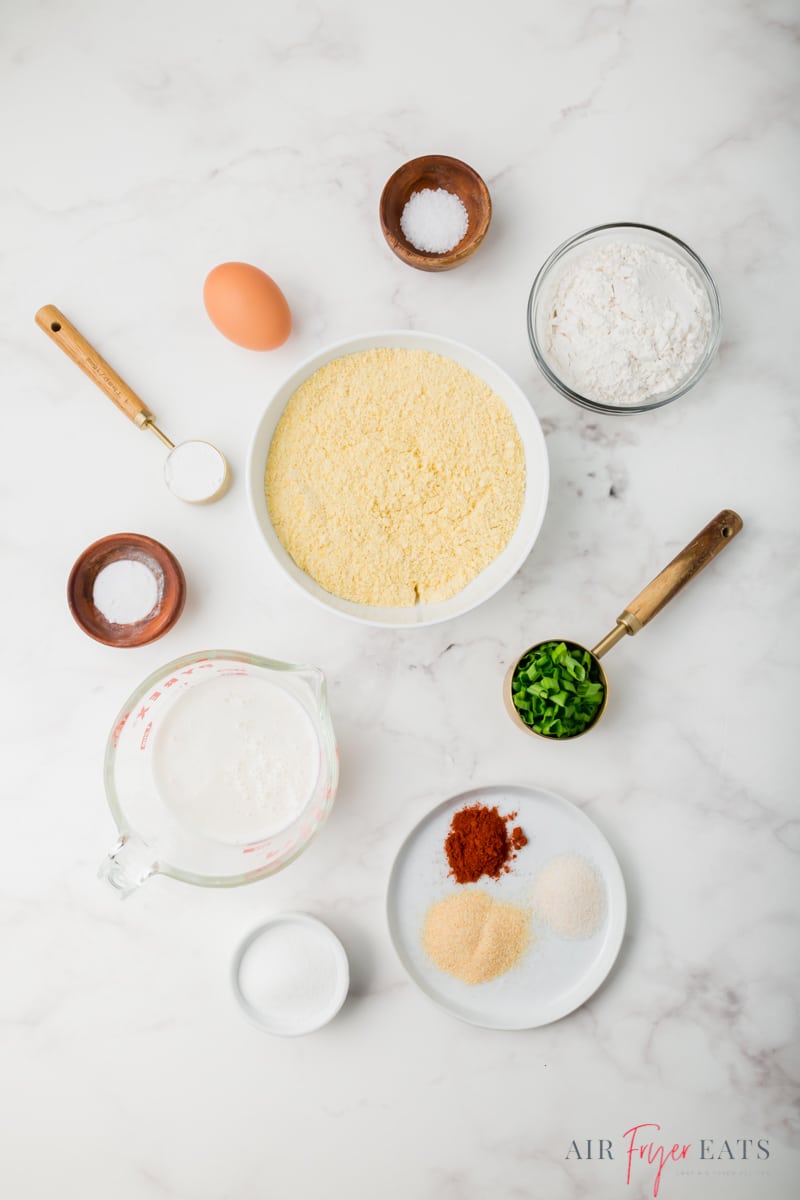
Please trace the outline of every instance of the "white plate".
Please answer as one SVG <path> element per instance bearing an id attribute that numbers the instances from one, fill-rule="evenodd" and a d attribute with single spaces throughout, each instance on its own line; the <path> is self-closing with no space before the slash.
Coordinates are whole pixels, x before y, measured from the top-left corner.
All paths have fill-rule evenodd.
<path id="1" fill-rule="evenodd" d="M 397 628 L 426 626 L 464 614 L 492 596 L 518 571 L 532 549 L 544 519 L 549 486 L 549 466 L 544 436 L 537 418 L 524 392 L 499 366 L 475 350 L 447 338 L 415 331 L 383 331 L 356 337 L 329 346 L 303 362 L 283 384 L 269 404 L 255 431 L 248 458 L 247 489 L 256 523 L 275 562 L 310 597 L 328 609 L 363 623 Z M 526 488 L 522 512 L 517 528 L 502 553 L 461 591 L 446 601 L 403 608 L 361 605 L 332 595 L 296 565 L 276 535 L 269 516 L 264 487 L 266 462 L 273 435 L 287 402 L 303 381 L 326 363 L 342 355 L 380 347 L 426 350 L 448 357 L 479 376 L 504 401 L 515 422 L 523 446 L 526 471 Z"/>
<path id="2" fill-rule="evenodd" d="M 444 801 L 423 818 L 406 838 L 395 859 L 388 886 L 387 910 L 390 935 L 404 968 L 424 993 L 454 1016 L 485 1028 L 517 1030 L 536 1027 L 558 1020 L 584 1003 L 603 982 L 617 957 L 626 923 L 626 893 L 621 871 L 611 847 L 592 821 L 570 802 L 540 789 L 511 785 L 480 788 Z M 429 959 L 421 946 L 421 931 L 428 906 L 464 886 L 483 889 L 497 899 L 528 906 L 535 874 L 551 859 L 562 854 L 582 855 L 594 865 L 605 884 L 606 912 L 601 928 L 588 940 L 564 940 L 533 920 L 533 942 L 514 969 L 486 984 L 468 985 L 438 969 Z M 518 812 L 514 825 L 520 824 L 529 842 L 511 863 L 511 870 L 496 881 L 485 877 L 470 885 L 459 885 L 449 876 L 444 844 L 454 812 L 475 803 L 498 807 L 501 814 Z"/>

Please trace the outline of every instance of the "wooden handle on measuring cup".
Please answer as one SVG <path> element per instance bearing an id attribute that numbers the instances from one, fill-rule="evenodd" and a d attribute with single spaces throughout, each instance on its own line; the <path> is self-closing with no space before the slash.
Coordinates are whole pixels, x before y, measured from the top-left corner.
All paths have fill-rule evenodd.
<path id="1" fill-rule="evenodd" d="M 646 624 L 741 531 L 743 524 L 742 518 L 734 510 L 726 509 L 717 514 L 673 560 L 644 588 L 617 619 L 617 623 L 624 625 L 628 633 L 634 634 Z"/>
<path id="2" fill-rule="evenodd" d="M 60 348 L 99 388 L 119 408 L 121 412 L 142 429 L 153 422 L 153 415 L 138 396 L 61 312 L 54 305 L 46 305 L 38 310 L 35 316 L 36 323 Z"/>

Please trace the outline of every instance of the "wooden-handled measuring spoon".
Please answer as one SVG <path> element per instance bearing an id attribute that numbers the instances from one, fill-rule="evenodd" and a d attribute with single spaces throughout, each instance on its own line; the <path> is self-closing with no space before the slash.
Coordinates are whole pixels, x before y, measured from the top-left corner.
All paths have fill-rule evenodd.
<path id="1" fill-rule="evenodd" d="M 742 518 L 733 510 L 725 509 L 716 515 L 696 536 L 627 606 L 618 617 L 614 628 L 599 641 L 591 651 L 573 641 L 566 642 L 567 648 L 589 656 L 592 666 L 590 670 L 591 678 L 603 685 L 602 700 L 588 723 L 573 733 L 544 733 L 523 719 L 520 709 L 514 701 L 514 678 L 521 661 L 540 648 L 559 640 L 550 638 L 531 647 L 513 663 L 506 674 L 503 687 L 505 705 L 514 722 L 527 732 L 553 740 L 566 740 L 580 735 L 596 725 L 605 710 L 608 696 L 608 681 L 599 660 L 624 636 L 636 634 L 714 558 L 719 554 L 743 528 Z"/>
<path id="2" fill-rule="evenodd" d="M 195 440 L 174 444 L 155 423 L 155 417 L 139 397 L 66 317 L 54 305 L 46 305 L 37 311 L 35 318 L 37 324 L 59 347 L 136 426 L 153 432 L 170 451 L 165 464 L 164 475 L 168 487 L 178 498 L 191 503 L 205 503 L 216 499 L 226 492 L 230 477 L 227 461 L 218 449 L 206 441 Z"/>

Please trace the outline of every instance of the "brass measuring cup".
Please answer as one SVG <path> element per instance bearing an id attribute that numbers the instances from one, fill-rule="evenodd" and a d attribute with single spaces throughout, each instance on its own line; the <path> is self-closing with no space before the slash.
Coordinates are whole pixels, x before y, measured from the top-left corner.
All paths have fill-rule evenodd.
<path id="1" fill-rule="evenodd" d="M 726 509 L 716 515 L 695 537 L 627 606 L 618 617 L 614 627 L 589 652 L 603 689 L 603 699 L 591 722 L 578 733 L 560 738 L 538 732 L 524 722 L 513 701 L 512 682 L 518 665 L 526 655 L 544 644 L 563 640 L 569 646 L 583 652 L 586 648 L 574 641 L 550 637 L 534 644 L 515 659 L 504 677 L 503 695 L 506 708 L 514 723 L 526 732 L 549 741 L 573 740 L 593 728 L 604 714 L 608 697 L 608 680 L 599 660 L 624 636 L 636 634 L 696 575 L 740 532 L 743 526 L 742 518 L 734 510 Z"/>

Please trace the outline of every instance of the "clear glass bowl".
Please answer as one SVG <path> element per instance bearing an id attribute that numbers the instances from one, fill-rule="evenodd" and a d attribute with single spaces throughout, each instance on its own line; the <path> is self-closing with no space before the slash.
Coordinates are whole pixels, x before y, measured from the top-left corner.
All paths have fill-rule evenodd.
<path id="1" fill-rule="evenodd" d="M 702 260 L 681 240 L 656 227 L 630 222 L 623 222 L 597 226 L 576 235 L 562 244 L 550 255 L 537 274 L 530 293 L 527 316 L 528 334 L 535 359 L 544 376 L 553 387 L 571 401 L 591 411 L 610 414 L 644 412 L 666 405 L 686 393 L 702 378 L 717 352 L 721 334 L 721 312 L 718 292 L 712 277 Z M 647 245 L 678 259 L 690 272 L 707 296 L 711 317 L 707 343 L 703 355 L 688 376 L 670 391 L 655 394 L 642 403 L 631 405 L 605 403 L 580 394 L 561 379 L 546 350 L 543 323 L 548 302 L 567 265 L 581 255 L 589 245 L 621 240 Z"/>

